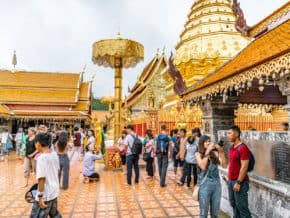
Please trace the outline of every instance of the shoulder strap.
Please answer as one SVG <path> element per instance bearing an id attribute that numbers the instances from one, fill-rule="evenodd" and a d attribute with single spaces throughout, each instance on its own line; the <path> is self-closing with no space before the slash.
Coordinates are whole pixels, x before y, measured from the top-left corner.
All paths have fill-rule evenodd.
<path id="1" fill-rule="evenodd" d="M 206 177 L 204 177 L 199 185 L 200 186 L 205 183 L 207 177 L 209 172 L 208 168 L 205 176 Z"/>

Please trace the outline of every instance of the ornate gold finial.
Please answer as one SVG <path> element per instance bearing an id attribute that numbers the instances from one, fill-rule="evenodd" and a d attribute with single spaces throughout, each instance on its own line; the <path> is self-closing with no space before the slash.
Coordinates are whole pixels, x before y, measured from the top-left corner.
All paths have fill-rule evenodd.
<path id="1" fill-rule="evenodd" d="M 17 65 L 17 59 L 16 52 L 14 49 L 13 59 L 12 60 L 12 64 L 14 67 L 15 70 L 15 66 Z"/>
<path id="2" fill-rule="evenodd" d="M 156 52 L 156 56 L 160 55 L 159 54 L 159 50 L 161 49 L 157 48 Z"/>
<path id="3" fill-rule="evenodd" d="M 93 74 L 91 78 L 90 82 L 93 82 L 96 75 L 97 74 Z"/>
<path id="4" fill-rule="evenodd" d="M 117 39 L 121 39 L 121 36 L 120 29 L 117 33 Z"/>
<path id="5" fill-rule="evenodd" d="M 165 45 L 162 50 L 162 55 L 166 54 L 165 53 L 165 47 L 166 49 Z"/>

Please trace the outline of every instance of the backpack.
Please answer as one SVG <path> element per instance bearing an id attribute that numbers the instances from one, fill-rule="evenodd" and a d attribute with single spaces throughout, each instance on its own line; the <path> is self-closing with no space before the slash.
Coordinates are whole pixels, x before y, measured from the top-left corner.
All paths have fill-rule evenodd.
<path id="1" fill-rule="evenodd" d="M 157 141 L 157 153 L 166 154 L 168 153 L 169 145 L 169 139 L 168 135 L 166 135 L 160 134 L 159 136 L 158 134 Z"/>
<path id="2" fill-rule="evenodd" d="M 133 154 L 138 155 L 142 153 L 142 140 L 141 142 L 140 137 L 139 139 L 137 134 L 136 136 L 132 134 L 131 135 L 134 139 L 132 147 L 130 148 L 132 153 Z"/>
<path id="3" fill-rule="evenodd" d="M 249 150 L 250 151 L 250 155 L 248 168 L 247 172 L 249 172 L 253 171 L 255 164 L 255 159 L 253 153 Z M 240 159 L 240 147 L 243 146 L 247 146 L 243 144 L 241 144 L 240 146 L 239 144 L 238 151 L 238 159 Z"/>

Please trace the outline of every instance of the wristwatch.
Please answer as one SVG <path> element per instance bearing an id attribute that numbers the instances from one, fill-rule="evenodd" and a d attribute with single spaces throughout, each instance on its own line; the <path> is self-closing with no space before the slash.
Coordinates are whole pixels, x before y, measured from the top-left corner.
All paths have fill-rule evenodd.
<path id="1" fill-rule="evenodd" d="M 37 194 L 38 198 L 43 197 L 43 192 L 38 192 L 38 196 Z"/>
<path id="2" fill-rule="evenodd" d="M 241 185 L 242 181 L 238 180 L 235 182 L 240 185 Z"/>

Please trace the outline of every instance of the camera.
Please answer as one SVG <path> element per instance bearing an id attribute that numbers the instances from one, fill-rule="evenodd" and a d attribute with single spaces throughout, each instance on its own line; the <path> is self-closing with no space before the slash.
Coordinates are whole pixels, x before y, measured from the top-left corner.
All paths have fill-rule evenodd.
<path id="1" fill-rule="evenodd" d="M 218 146 L 222 147 L 224 146 L 224 141 L 222 140 L 219 141 L 214 144 L 220 145 Z M 218 151 L 216 147 L 214 150 L 214 151 Z"/>
<path id="2" fill-rule="evenodd" d="M 216 144 L 217 144 L 222 147 L 224 146 L 224 141 L 223 140 L 219 140 Z"/>

